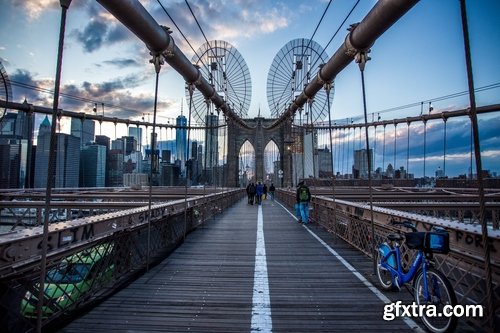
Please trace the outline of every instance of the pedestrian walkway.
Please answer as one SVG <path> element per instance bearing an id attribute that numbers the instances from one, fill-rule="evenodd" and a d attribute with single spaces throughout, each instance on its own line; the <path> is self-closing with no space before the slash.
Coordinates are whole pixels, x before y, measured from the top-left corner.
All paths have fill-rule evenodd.
<path id="1" fill-rule="evenodd" d="M 188 235 L 184 243 L 166 259 L 137 280 L 107 299 L 87 313 L 74 320 L 59 332 L 308 332 L 415 331 L 415 322 L 398 318 L 392 321 L 383 321 L 384 297 L 369 281 L 373 278 L 371 260 L 313 224 L 306 226 L 297 223 L 295 218 L 276 201 L 264 200 L 262 205 L 248 205 L 245 198 L 221 215 Z M 405 294 L 389 293 L 393 300 Z"/>

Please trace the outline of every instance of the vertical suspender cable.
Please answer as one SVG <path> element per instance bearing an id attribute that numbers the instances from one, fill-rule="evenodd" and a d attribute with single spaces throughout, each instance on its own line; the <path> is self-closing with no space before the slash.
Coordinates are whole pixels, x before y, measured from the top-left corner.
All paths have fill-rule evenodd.
<path id="1" fill-rule="evenodd" d="M 477 175 L 480 210 L 480 221 L 482 228 L 482 233 L 485 267 L 485 275 L 487 295 L 487 315 L 489 327 L 492 333 L 495 331 L 494 301 L 492 277 L 492 272 L 490 256 L 490 244 L 488 240 L 488 234 L 487 223 L 485 217 L 485 202 L 481 155 L 478 123 L 477 118 L 472 65 L 468 27 L 465 0 L 460 0 L 465 54 L 467 70 L 470 104 L 470 116 L 473 133 L 474 146 Z"/>
<path id="2" fill-rule="evenodd" d="M 227 165 L 227 154 L 226 147 L 227 127 L 227 120 L 225 120 L 226 124 L 224 127 L 223 136 L 223 154 L 222 158 L 223 162 L 222 167 L 222 173 L 223 177 L 222 182 L 222 187 L 224 193 L 224 188 L 227 183 L 227 176 L 225 171 L 224 173 L 224 165 Z M 265 169 L 264 171 L 264 177 L 265 175 Z"/>
<path id="3" fill-rule="evenodd" d="M 373 263 L 373 271 L 376 275 L 377 265 L 376 260 L 375 237 L 374 225 L 373 206 L 373 200 L 372 177 L 371 172 L 372 168 L 372 164 L 370 150 L 368 131 L 368 121 L 367 112 L 365 82 L 364 73 L 364 69 L 366 61 L 370 59 L 365 52 L 359 52 L 356 56 L 356 60 L 359 64 L 360 71 L 361 75 L 362 91 L 363 105 L 364 110 L 365 130 L 365 140 L 367 155 L 368 178 L 369 192 L 370 218 L 371 226 L 371 247 Z"/>
<path id="4" fill-rule="evenodd" d="M 333 208 L 333 228 L 336 233 L 336 200 L 335 183 L 333 154 L 332 131 L 331 116 L 330 93 L 332 86 L 332 82 L 328 82 L 324 84 L 327 98 L 328 115 L 329 127 L 329 138 L 331 157 L 330 155 L 331 167 L 332 190 Z"/>
<path id="5" fill-rule="evenodd" d="M 312 158 L 312 166 L 313 174 L 314 186 L 316 186 L 316 181 L 315 183 L 316 178 L 316 174 L 315 155 L 315 131 L 313 121 L 313 110 L 312 105 L 314 101 L 314 100 L 311 99 L 309 103 L 310 122 L 311 128 L 311 142 L 312 150 L 311 154 Z"/>
<path id="6" fill-rule="evenodd" d="M 44 216 L 43 235 L 41 247 L 40 280 L 38 294 L 36 332 L 40 333 L 42 329 L 42 311 L 45 298 L 45 280 L 47 259 L 48 237 L 48 231 L 50 208 L 52 189 L 54 177 L 54 164 L 56 161 L 56 126 L 58 115 L 59 94 L 63 52 L 66 17 L 67 12 L 72 0 L 60 0 L 61 10 L 61 15 L 58 50 L 55 81 L 51 130 L 47 177 Z"/>
<path id="7" fill-rule="evenodd" d="M 187 203 L 188 193 L 187 187 L 188 189 L 189 175 L 189 171 L 187 167 L 188 166 L 189 154 L 190 138 L 191 126 L 192 98 L 195 86 L 192 84 L 188 84 L 189 100 L 188 122 L 187 137 L 187 146 L 185 150 L 185 158 L 186 164 L 185 168 L 186 172 L 185 193 L 184 221 L 184 226 L 183 239 L 184 241 L 187 234 L 187 215 L 188 205 Z M 191 165 L 191 171 L 193 167 L 192 160 Z"/>
<path id="8" fill-rule="evenodd" d="M 446 166 L 447 142 L 447 118 L 443 116 L 444 125 L 444 129 L 443 148 L 443 177 L 446 177 Z"/>
<path id="9" fill-rule="evenodd" d="M 342 155 L 342 174 L 345 175 L 344 164 L 344 160 L 346 160 L 346 151 L 347 133 L 347 128 L 344 128 L 343 130 Z M 347 162 L 346 163 L 347 165 Z"/>
<path id="10" fill-rule="evenodd" d="M 410 142 L 410 124 L 411 124 L 408 120 L 407 125 L 407 152 L 406 175 L 406 179 L 409 179 L 409 160 Z"/>
<path id="11" fill-rule="evenodd" d="M 427 129 L 426 131 L 427 125 L 427 120 L 425 119 L 423 120 L 424 126 L 424 141 L 423 146 L 424 144 L 423 151 L 423 171 L 424 185 L 426 182 L 426 135 Z"/>
<path id="12" fill-rule="evenodd" d="M 394 123 L 394 166 L 393 164 L 394 170 L 393 179 L 395 179 L 396 172 L 397 168 L 396 161 L 396 157 L 397 151 L 396 153 L 397 147 L 397 123 Z"/>
<path id="13" fill-rule="evenodd" d="M 351 128 L 348 124 L 348 129 L 347 127 L 348 133 L 347 140 L 346 161 L 346 172 L 347 176 L 349 174 L 349 170 L 350 152 L 350 141 L 349 137 L 351 129 Z"/>
<path id="14" fill-rule="evenodd" d="M 151 230 L 151 220 L 152 212 L 151 214 L 152 198 L 153 170 L 155 169 L 156 163 L 155 154 L 156 156 L 156 126 L 157 104 L 158 96 L 159 74 L 163 62 L 161 59 L 161 55 L 157 54 L 158 55 L 153 55 L 153 59 L 150 61 L 154 64 L 156 73 L 155 82 L 155 95 L 154 99 L 153 122 L 152 133 L 151 137 L 150 158 L 149 183 L 148 213 L 148 222 L 147 245 L 146 271 L 149 271 L 150 257 Z"/>
<path id="15" fill-rule="evenodd" d="M 384 122 L 383 129 L 383 155 L 382 168 L 382 172 L 385 172 L 385 155 L 386 147 L 385 143 L 386 133 L 386 125 Z"/>

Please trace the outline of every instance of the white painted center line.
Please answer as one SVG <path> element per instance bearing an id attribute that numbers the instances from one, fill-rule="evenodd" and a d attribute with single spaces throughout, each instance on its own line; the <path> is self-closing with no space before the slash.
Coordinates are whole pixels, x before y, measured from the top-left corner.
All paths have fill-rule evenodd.
<path id="1" fill-rule="evenodd" d="M 369 281 L 350 264 L 339 254 L 334 250 L 318 236 L 310 229 L 305 225 L 302 226 L 322 245 L 334 256 L 353 274 L 373 293 L 383 302 L 387 304 L 392 302 Z M 421 333 L 426 332 L 414 321 L 408 317 L 402 317 L 403 321 L 411 328 L 416 332 Z M 279 203 L 281 207 L 296 219 L 296 217 L 285 207 Z"/>
<path id="2" fill-rule="evenodd" d="M 258 212 L 256 250 L 253 293 L 253 303 L 251 325 L 251 332 L 272 332 L 272 322 L 267 268 L 267 263 L 263 227 L 263 222 L 262 207 L 258 206 Z"/>

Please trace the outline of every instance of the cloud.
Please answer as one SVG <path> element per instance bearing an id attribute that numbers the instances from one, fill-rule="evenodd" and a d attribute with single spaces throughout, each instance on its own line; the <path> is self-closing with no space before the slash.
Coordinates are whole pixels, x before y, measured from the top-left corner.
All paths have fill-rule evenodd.
<path id="1" fill-rule="evenodd" d="M 100 48 L 104 41 L 104 39 L 108 29 L 106 24 L 97 20 L 91 20 L 91 21 L 82 32 L 75 30 L 72 34 L 76 39 L 79 42 L 83 45 L 85 51 L 90 53 L 95 50 Z"/>
<path id="2" fill-rule="evenodd" d="M 141 117 L 145 110 L 150 110 L 153 108 L 154 98 L 153 94 L 135 93 L 130 90 L 136 87 L 148 80 L 153 73 L 145 74 L 141 72 L 112 80 L 99 83 L 84 82 L 80 85 L 70 84 L 62 85 L 60 89 L 61 94 L 59 107 L 65 110 L 77 112 L 91 112 L 95 102 L 98 104 L 100 110 L 101 103 L 105 103 L 105 115 L 122 119 L 129 119 Z M 10 77 L 13 83 L 14 100 L 22 102 L 25 97 L 28 102 L 38 106 L 50 107 L 52 104 L 54 83 L 52 79 L 42 79 L 38 80 L 34 79 L 34 74 L 26 70 L 18 70 Z M 164 110 L 170 108 L 175 102 L 160 99 L 158 103 L 158 110 Z"/>
<path id="3" fill-rule="evenodd" d="M 22 7 L 25 12 L 30 20 L 34 20 L 41 16 L 42 13 L 47 10 L 53 10 L 61 8 L 59 2 L 60 1 L 48 0 L 32 0 L 28 1 L 24 0 L 11 0 L 12 5 L 16 7 Z"/>
<path id="4" fill-rule="evenodd" d="M 55 10 L 60 11 L 61 9 L 60 2 L 56 0 L 7 0 L 15 7 L 21 7 L 26 14 L 29 21 L 33 21 L 38 19 L 41 16 L 47 11 L 51 11 Z M 85 6 L 85 3 L 80 1 L 72 1 L 69 10 L 73 10 L 75 8 L 79 8 Z"/>
<path id="5" fill-rule="evenodd" d="M 287 27 L 294 13 L 281 2 L 267 1 L 234 1 L 229 4 L 225 1 L 194 0 L 190 2 L 191 9 L 209 41 L 216 38 L 220 40 L 237 39 L 242 37 L 251 38 L 261 34 L 268 34 Z M 200 30 L 188 7 L 182 2 L 167 3 L 163 1 L 165 9 L 189 40 L 195 49 L 205 42 Z M 168 24 L 174 32 L 173 36 L 178 44 L 184 49 L 189 48 L 172 21 L 172 24 Z M 171 22 L 161 7 L 151 5 L 151 11 L 154 17 L 158 17 L 163 21 Z"/>
<path id="6" fill-rule="evenodd" d="M 41 79 L 34 81 L 33 74 L 26 70 L 22 69 L 17 69 L 14 73 L 9 76 L 11 83 L 13 95 L 13 101 L 23 102 L 25 98 L 29 103 L 39 103 L 45 106 L 50 105 L 52 97 L 43 91 L 49 90 L 53 90 L 54 84 L 52 80 Z"/>
<path id="7" fill-rule="evenodd" d="M 119 22 L 108 12 L 101 6 L 93 2 L 85 4 L 86 13 L 89 19 L 87 25 L 81 29 L 75 29 L 70 33 L 70 37 L 74 38 L 77 42 L 81 44 L 85 52 L 90 53 L 96 51 L 102 47 L 107 46 L 124 41 L 132 39 L 132 35 L 125 26 Z"/>
<path id="8" fill-rule="evenodd" d="M 116 59 L 108 60 L 103 62 L 104 64 L 114 66 L 120 69 L 128 67 L 136 67 L 141 65 L 135 60 L 133 59 L 118 58 L 114 58 Z"/>

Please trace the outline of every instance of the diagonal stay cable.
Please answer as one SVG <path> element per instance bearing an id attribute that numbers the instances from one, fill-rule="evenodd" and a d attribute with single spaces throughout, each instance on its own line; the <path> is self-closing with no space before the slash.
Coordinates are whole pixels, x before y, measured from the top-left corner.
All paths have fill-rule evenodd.
<path id="1" fill-rule="evenodd" d="M 330 0 L 323 13 L 318 23 L 317 24 L 315 29 L 310 39 L 309 40 L 307 45 L 305 49 L 308 49 L 310 44 L 316 33 L 330 5 L 333 0 Z M 283 90 L 281 95 L 278 100 L 280 100 L 282 99 L 284 94 L 285 94 L 285 90 Z M 304 52 L 304 48 L 302 43 L 301 60 Z M 288 84 L 286 86 L 291 82 L 292 78 L 291 76 L 288 80 Z M 305 78 L 303 78 L 300 83 L 301 84 L 303 83 L 304 79 Z"/>
<path id="2" fill-rule="evenodd" d="M 207 44 L 207 45 L 215 58 L 218 65 L 222 68 L 221 63 L 220 65 L 219 60 L 208 40 L 197 18 L 187 0 L 185 0 L 185 2 L 194 19 L 204 38 Z M 234 91 L 234 89 L 231 84 L 232 83 L 228 80 L 226 81 L 230 88 Z M 235 96 L 239 104 L 242 104 L 242 102 L 237 94 Z"/>
<path id="3" fill-rule="evenodd" d="M 330 39 L 324 48 L 325 51 L 337 35 L 342 27 L 343 27 L 345 23 L 351 15 L 357 6 L 359 4 L 360 0 L 357 0 L 357 1 L 353 6 L 350 11 L 346 16 L 335 32 Z M 317 64 L 320 58 L 318 57 L 311 66 L 311 68 L 314 68 Z M 304 78 L 303 78 L 300 83 L 301 85 L 304 81 Z"/>

